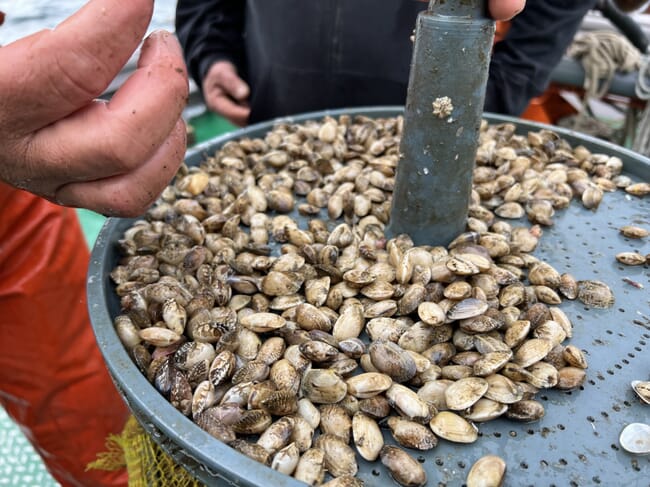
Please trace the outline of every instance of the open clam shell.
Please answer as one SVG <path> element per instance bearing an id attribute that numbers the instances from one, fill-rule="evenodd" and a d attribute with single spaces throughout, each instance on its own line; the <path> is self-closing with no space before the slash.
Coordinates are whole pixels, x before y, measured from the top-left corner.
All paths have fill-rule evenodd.
<path id="1" fill-rule="evenodd" d="M 631 423 L 623 429 L 620 435 L 619 440 L 621 447 L 627 451 L 639 455 L 646 455 L 650 454 L 650 425 L 642 423 Z"/>

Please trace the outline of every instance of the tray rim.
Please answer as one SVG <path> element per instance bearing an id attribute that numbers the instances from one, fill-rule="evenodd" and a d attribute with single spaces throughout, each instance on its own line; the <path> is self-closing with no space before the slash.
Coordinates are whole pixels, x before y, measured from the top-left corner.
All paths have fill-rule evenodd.
<path id="1" fill-rule="evenodd" d="M 137 419 L 158 443 L 195 477 L 208 484 L 225 481 L 233 485 L 249 486 L 270 485 L 294 487 L 304 486 L 304 483 L 263 466 L 212 437 L 179 412 L 155 390 L 133 363 L 116 334 L 109 311 L 108 292 L 113 287 L 108 276 L 112 268 L 109 262 L 119 235 L 136 219 L 109 218 L 103 226 L 92 249 L 87 277 L 88 308 L 92 327 L 99 347 L 115 385 Z M 266 121 L 213 138 L 189 150 L 184 158 L 187 165 L 197 165 L 209 153 L 229 141 L 244 137 L 257 136 L 279 123 L 299 123 L 328 116 L 361 115 L 377 118 L 401 115 L 402 106 L 378 106 L 318 111 Z M 556 132 L 571 143 L 584 145 L 593 151 L 604 151 L 622 158 L 626 171 L 642 179 L 650 181 L 650 159 L 626 148 L 568 129 L 486 112 L 483 117 L 490 123 L 514 123 L 519 131 L 548 129 Z"/>

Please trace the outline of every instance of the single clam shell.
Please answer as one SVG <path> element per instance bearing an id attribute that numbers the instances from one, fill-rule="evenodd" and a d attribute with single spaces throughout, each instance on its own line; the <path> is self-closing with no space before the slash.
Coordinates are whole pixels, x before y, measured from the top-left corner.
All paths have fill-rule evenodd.
<path id="1" fill-rule="evenodd" d="M 642 423 L 631 423 L 622 430 L 619 439 L 619 443 L 621 444 L 622 448 L 631 453 L 639 455 L 645 455 L 650 454 L 650 425 Z"/>
<path id="2" fill-rule="evenodd" d="M 392 416 L 388 418 L 387 423 L 395 440 L 402 446 L 422 450 L 428 450 L 437 446 L 438 440 L 429 428 L 422 424 L 397 416 Z"/>
<path id="3" fill-rule="evenodd" d="M 315 441 L 315 446 L 324 452 L 324 461 L 325 467 L 329 473 L 335 477 L 346 475 L 356 475 L 358 468 L 354 452 L 350 446 L 349 446 L 337 436 L 330 434 L 321 434 Z"/>
<path id="4" fill-rule="evenodd" d="M 486 380 L 478 377 L 467 377 L 459 380 L 450 385 L 445 391 L 445 398 L 447 406 L 453 410 L 463 410 L 468 408 L 478 401 L 485 393 L 488 389 L 489 385 Z"/>
<path id="5" fill-rule="evenodd" d="M 328 433 L 337 436 L 347 444 L 349 443 L 352 427 L 352 421 L 350 417 L 342 406 L 338 404 L 326 404 L 319 407 L 320 417 L 320 427 L 321 433 Z"/>
<path id="6" fill-rule="evenodd" d="M 537 362 L 528 368 L 528 370 L 531 374 L 527 381 L 536 388 L 551 388 L 557 385 L 559 381 L 559 371 L 552 365 L 545 362 Z"/>
<path id="7" fill-rule="evenodd" d="M 286 346 L 284 339 L 280 337 L 271 337 L 263 342 L 258 352 L 256 359 L 270 366 L 280 359 L 284 353 Z"/>
<path id="8" fill-rule="evenodd" d="M 623 264 L 632 266 L 639 265 L 644 265 L 646 262 L 645 256 L 637 252 L 626 251 L 628 252 L 621 252 L 615 255 L 617 261 Z"/>
<path id="9" fill-rule="evenodd" d="M 324 451 L 318 448 L 311 448 L 303 453 L 294 472 L 294 477 L 298 480 L 304 482 L 308 485 L 312 486 L 321 484 L 325 473 L 325 455 Z"/>
<path id="10" fill-rule="evenodd" d="M 314 403 L 325 404 L 330 404 L 338 402 L 343 399 L 347 393 L 347 386 L 340 376 L 333 371 L 328 369 L 310 369 L 304 375 L 302 382 L 302 391 L 305 397 L 309 399 Z"/>
<path id="11" fill-rule="evenodd" d="M 270 380 L 273 382 L 277 389 L 290 391 L 293 393 L 297 394 L 300 386 L 300 376 L 294 365 L 287 359 L 283 358 L 274 363 L 271 367 L 269 375 Z"/>
<path id="12" fill-rule="evenodd" d="M 119 338 L 126 348 L 130 350 L 141 343 L 142 340 L 139 334 L 139 331 L 129 316 L 125 315 L 118 315 L 114 321 L 114 325 Z"/>
<path id="13" fill-rule="evenodd" d="M 443 309 L 436 303 L 426 301 L 428 302 L 422 302 L 417 308 L 418 315 L 423 322 L 429 325 L 434 326 L 442 325 L 445 320 L 445 313 Z"/>
<path id="14" fill-rule="evenodd" d="M 578 289 L 577 298 L 585 304 L 597 308 L 610 308 L 614 303 L 615 298 L 610 288 L 603 282 L 592 280 L 585 280 L 577 282 Z"/>
<path id="15" fill-rule="evenodd" d="M 501 487 L 506 471 L 506 462 L 501 458 L 494 455 L 487 455 L 476 461 L 469 471 L 466 482 L 467 487 Z"/>
<path id="16" fill-rule="evenodd" d="M 143 329 L 138 332 L 139 337 L 144 341 L 158 347 L 166 347 L 181 341 L 181 335 L 174 331 L 169 329 L 156 326 L 153 326 L 148 328 Z"/>
<path id="17" fill-rule="evenodd" d="M 298 414 L 305 419 L 312 428 L 317 428 L 320 422 L 320 411 L 308 398 L 303 398 L 298 401 Z"/>
<path id="18" fill-rule="evenodd" d="M 526 320 L 517 320 L 509 326 L 506 331 L 504 335 L 504 342 L 510 347 L 514 348 L 520 345 L 525 340 L 528 335 L 530 331 L 531 327 L 530 321 Z"/>
<path id="19" fill-rule="evenodd" d="M 313 428 L 301 415 L 293 415 L 294 425 L 291 441 L 295 443 L 299 451 L 303 453 L 312 447 L 315 428 Z"/>
<path id="20" fill-rule="evenodd" d="M 515 363 L 523 367 L 527 367 L 542 360 L 550 351 L 553 347 L 553 343 L 547 339 L 541 338 L 533 338 L 523 343 L 515 353 L 514 358 Z"/>
<path id="21" fill-rule="evenodd" d="M 555 387 L 562 390 L 572 390 L 582 385 L 586 379 L 586 373 L 584 369 L 578 367 L 569 366 L 563 367 L 558 371 L 558 381 Z"/>
<path id="22" fill-rule="evenodd" d="M 425 383 L 417 392 L 418 397 L 437 410 L 440 411 L 448 409 L 446 403 L 445 390 L 454 382 L 446 379 L 437 379 Z"/>
<path id="23" fill-rule="evenodd" d="M 375 420 L 361 412 L 356 412 L 352 419 L 352 430 L 354 443 L 361 457 L 368 461 L 374 461 L 378 458 L 380 451 L 384 444 L 383 436 L 379 427 Z"/>
<path id="24" fill-rule="evenodd" d="M 365 324 L 363 307 L 359 304 L 355 304 L 345 308 L 345 310 L 340 314 L 333 327 L 332 334 L 339 342 L 350 338 L 355 338 L 359 336 Z"/>
<path id="25" fill-rule="evenodd" d="M 455 300 L 460 300 L 465 299 L 471 297 L 472 289 L 472 285 L 465 281 L 456 281 L 446 286 L 443 292 L 444 297 L 448 299 Z"/>
<path id="26" fill-rule="evenodd" d="M 252 331 L 258 333 L 264 333 L 282 328 L 286 324 L 286 320 L 281 316 L 274 313 L 269 313 L 263 312 L 261 313 L 254 313 L 244 317 L 239 321 L 243 326 Z"/>
<path id="27" fill-rule="evenodd" d="M 229 446 L 252 459 L 264 465 L 269 465 L 271 461 L 271 454 L 261 446 L 254 443 L 250 443 L 241 439 L 237 439 L 229 443 Z"/>
<path id="28" fill-rule="evenodd" d="M 377 370 L 391 377 L 394 382 L 405 382 L 413 378 L 417 372 L 415 361 L 406 351 L 396 344 L 392 342 L 382 340 L 378 340 L 370 344 L 368 349 L 372 364 Z"/>
<path id="29" fill-rule="evenodd" d="M 620 233 L 629 238 L 639 239 L 647 237 L 650 233 L 649 231 L 641 227 L 628 225 L 629 226 L 624 226 L 620 228 Z"/>
<path id="30" fill-rule="evenodd" d="M 227 444 L 230 444 L 237 439 L 234 432 L 230 427 L 230 426 L 218 419 L 215 408 L 210 408 L 194 416 L 193 418 L 197 425 L 214 437 Z"/>
<path id="31" fill-rule="evenodd" d="M 274 456 L 271 462 L 271 468 L 287 475 L 291 475 L 295 470 L 300 458 L 300 453 L 295 443 L 290 443 L 290 444 L 278 451 Z"/>
<path id="32" fill-rule="evenodd" d="M 650 381 L 640 381 L 636 380 L 631 382 L 631 386 L 641 400 L 646 404 L 650 404 Z"/>
<path id="33" fill-rule="evenodd" d="M 341 352 L 353 359 L 359 359 L 362 354 L 366 353 L 366 346 L 364 342 L 358 338 L 354 337 L 355 338 L 348 338 L 340 341 L 338 345 Z"/>
<path id="34" fill-rule="evenodd" d="M 480 377 L 485 377 L 493 374 L 499 371 L 512 357 L 512 351 L 495 351 L 493 352 L 488 352 L 472 364 L 474 374 Z"/>
<path id="35" fill-rule="evenodd" d="M 257 444 L 261 446 L 271 453 L 275 453 L 289 444 L 291 438 L 294 425 L 294 421 L 292 417 L 285 416 L 273 423 L 263 432 L 261 434 L 257 442 Z"/>
<path id="36" fill-rule="evenodd" d="M 577 347 L 573 345 L 569 345 L 564 348 L 562 352 L 562 356 L 568 365 L 584 369 L 587 369 L 588 365 L 584 352 Z"/>
<path id="37" fill-rule="evenodd" d="M 528 277 L 531 284 L 535 285 L 546 286 L 554 289 L 560 285 L 560 273 L 547 263 L 539 262 L 530 269 Z"/>
<path id="38" fill-rule="evenodd" d="M 297 397 L 294 392 L 287 390 L 279 390 L 271 392 L 262 399 L 260 403 L 260 406 L 271 414 L 277 416 L 293 414 L 297 411 Z"/>
<path id="39" fill-rule="evenodd" d="M 430 415 L 430 409 L 426 402 L 421 399 L 416 393 L 409 388 L 400 384 L 393 383 L 389 389 L 385 393 L 385 395 L 391 405 L 404 416 L 410 419 L 418 421 L 426 420 Z"/>
<path id="40" fill-rule="evenodd" d="M 391 387 L 392 383 L 392 379 L 386 374 L 371 372 L 370 372 L 357 375 L 346 380 L 348 391 L 348 393 L 360 399 L 363 399 L 375 396 L 385 391 Z"/>
<path id="41" fill-rule="evenodd" d="M 299 345 L 299 349 L 303 356 L 314 362 L 323 362 L 330 361 L 336 358 L 339 353 L 338 349 L 324 342 L 315 340 L 309 340 Z"/>
<path id="42" fill-rule="evenodd" d="M 506 417 L 513 420 L 524 422 L 532 422 L 540 420 L 544 416 L 545 412 L 543 405 L 537 401 L 533 400 L 522 400 L 510 405 L 506 413 Z"/>
<path id="43" fill-rule="evenodd" d="M 650 194 L 650 183 L 644 182 L 636 183 L 630 185 L 625 188 L 625 191 L 630 194 L 641 197 Z"/>
<path id="44" fill-rule="evenodd" d="M 447 313 L 447 318 L 451 320 L 457 320 L 471 318 L 478 316 L 484 313 L 488 308 L 488 303 L 474 298 L 469 298 L 459 302 L 451 307 Z"/>
<path id="45" fill-rule="evenodd" d="M 565 333 L 567 338 L 571 338 L 573 334 L 573 326 L 570 320 L 566 314 L 558 307 L 553 306 L 549 308 L 552 319 L 562 327 Z"/>
<path id="46" fill-rule="evenodd" d="M 437 329 L 420 321 L 416 323 L 405 331 L 400 337 L 397 343 L 402 349 L 420 353 L 427 349 L 430 345 L 436 341 Z"/>
<path id="47" fill-rule="evenodd" d="M 224 350 L 217 355 L 211 365 L 208 374 L 209 381 L 216 387 L 231 377 L 231 376 L 235 370 L 236 362 L 236 358 L 234 354 L 228 350 Z"/>
<path id="48" fill-rule="evenodd" d="M 233 384 L 237 384 L 247 382 L 257 382 L 265 380 L 269 376 L 270 368 L 263 362 L 252 361 L 245 364 L 240 368 L 234 372 L 231 379 Z"/>
<path id="49" fill-rule="evenodd" d="M 515 382 L 506 376 L 499 374 L 495 374 L 485 378 L 489 385 L 488 389 L 485 394 L 485 398 L 490 399 L 505 404 L 510 404 L 515 403 L 523 399 L 523 392 L 520 386 Z"/>
<path id="50" fill-rule="evenodd" d="M 430 426 L 432 430 L 437 436 L 456 443 L 472 443 L 476 441 L 478 437 L 478 430 L 475 425 L 456 414 L 448 411 L 442 411 L 432 418 L 430 422 Z"/>
<path id="51" fill-rule="evenodd" d="M 465 411 L 462 414 L 465 419 L 475 422 L 483 422 L 490 421 L 506 413 L 508 406 L 493 400 L 483 397 Z"/>
<path id="52" fill-rule="evenodd" d="M 327 314 L 322 310 L 308 303 L 301 303 L 295 309 L 295 321 L 299 324 L 301 328 L 309 331 L 312 330 L 319 330 L 328 331 L 332 328 L 332 324 L 329 319 Z"/>
<path id="53" fill-rule="evenodd" d="M 535 328 L 532 333 L 532 336 L 536 338 L 544 338 L 550 341 L 554 346 L 562 343 L 567 337 L 563 327 L 558 323 L 552 320 L 548 320 Z"/>
<path id="54" fill-rule="evenodd" d="M 260 409 L 253 409 L 243 412 L 241 418 L 232 425 L 232 429 L 237 433 L 244 434 L 260 434 L 267 430 L 267 429 L 272 423 L 272 417 L 268 412 Z"/>
<path id="55" fill-rule="evenodd" d="M 567 273 L 563 273 L 560 277 L 560 283 L 558 287 L 561 294 L 568 299 L 576 299 L 578 292 L 578 285 L 576 280 L 572 275 Z"/>
<path id="56" fill-rule="evenodd" d="M 419 487 L 424 486 L 427 482 L 427 476 L 421 464 L 419 463 L 403 450 L 397 447 L 387 445 L 382 448 L 380 454 L 381 462 L 388 470 L 392 478 L 400 485 L 406 487 Z"/>

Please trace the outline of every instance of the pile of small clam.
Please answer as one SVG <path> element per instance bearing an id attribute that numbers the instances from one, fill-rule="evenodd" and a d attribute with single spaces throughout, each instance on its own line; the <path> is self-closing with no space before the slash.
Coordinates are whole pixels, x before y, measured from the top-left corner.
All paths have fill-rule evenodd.
<path id="1" fill-rule="evenodd" d="M 615 298 L 604 282 L 578 280 L 531 255 L 556 209 L 566 208 L 574 197 L 595 210 L 606 192 L 622 188 L 634 195 L 648 194 L 650 187 L 621 175 L 622 160 L 575 147 L 548 130 L 517 136 L 514 125 L 482 126 L 467 230 L 446 247 L 415 246 L 406 234 L 387 241 L 385 236 L 403 119 L 340 116 L 301 124 L 280 123 L 262 139 L 230 141 L 197 168 L 184 168 L 147 215 L 127 230 L 119 245 L 124 257 L 111 274 L 124 311 L 114 320 L 118 335 L 143 373 L 172 405 L 203 429 L 248 456 L 311 485 L 322 484 L 325 472 L 336 478 L 327 485 L 356 485 L 357 455 L 371 462 L 379 458 L 400 485 L 424 485 L 427 477 L 421 465 L 401 447 L 419 451 L 434 448 L 439 440 L 470 444 L 479 438 L 476 424 L 502 416 L 518 421 L 537 421 L 545 414 L 535 395 L 542 388 L 574 389 L 584 383 L 587 364 L 583 351 L 564 342 L 573 335 L 571 321 L 558 306 L 564 299 L 577 299 L 595 307 L 611 307 Z M 491 456 L 476 468 L 503 476 L 505 464 Z M 381 428 L 389 429 L 397 446 L 385 445 Z"/>

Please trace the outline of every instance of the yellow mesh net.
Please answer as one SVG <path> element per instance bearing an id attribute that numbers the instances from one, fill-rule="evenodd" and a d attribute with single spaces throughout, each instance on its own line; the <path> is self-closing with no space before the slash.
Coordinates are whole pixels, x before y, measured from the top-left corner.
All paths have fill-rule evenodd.
<path id="1" fill-rule="evenodd" d="M 126 467 L 129 487 L 201 487 L 205 485 L 195 479 L 185 470 L 176 464 L 173 459 L 160 448 L 141 427 L 132 415 L 127 422 L 121 434 L 117 435 L 111 435 L 107 440 L 106 445 L 107 451 L 100 453 L 97 460 L 89 464 L 87 468 L 109 471 L 119 470 Z"/>

